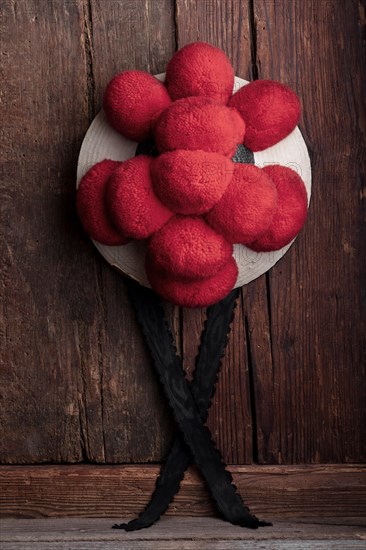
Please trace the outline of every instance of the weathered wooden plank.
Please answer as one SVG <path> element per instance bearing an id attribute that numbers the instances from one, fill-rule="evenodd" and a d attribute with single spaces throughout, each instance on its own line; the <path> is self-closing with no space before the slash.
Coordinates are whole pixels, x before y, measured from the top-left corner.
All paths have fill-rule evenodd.
<path id="1" fill-rule="evenodd" d="M 101 99 L 106 85 L 115 74 L 124 70 L 133 69 L 144 70 L 153 74 L 164 72 L 167 64 L 175 49 L 174 4 L 173 0 L 123 0 L 119 2 L 108 0 L 101 6 L 97 0 L 91 0 L 88 13 L 91 37 L 90 42 L 91 70 L 93 81 L 95 106 L 97 110 L 101 107 Z"/>
<path id="2" fill-rule="evenodd" d="M 227 541 L 232 540 L 267 540 L 276 541 L 290 539 L 306 540 L 313 537 L 320 540 L 327 540 L 335 538 L 339 540 L 350 539 L 360 539 L 366 535 L 365 527 L 358 525 L 345 525 L 324 523 L 276 521 L 276 524 L 265 529 L 252 530 L 233 525 L 218 518 L 186 517 L 164 517 L 148 529 L 132 532 L 123 532 L 110 529 L 110 524 L 120 518 L 56 518 L 18 519 L 12 518 L 2 519 L 2 542 L 27 542 L 34 541 L 41 542 L 49 540 L 60 541 L 87 541 L 92 542 L 100 539 L 107 540 L 133 541 L 142 540 L 169 540 L 174 538 L 177 542 L 188 539 L 204 541 L 208 540 L 212 541 L 217 540 Z"/>
<path id="3" fill-rule="evenodd" d="M 64 517 L 68 516 L 91 517 L 109 516 L 132 517 L 140 511 L 149 500 L 159 469 L 156 465 L 134 465 L 112 466 L 69 465 L 65 466 L 0 466 L 0 482 L 1 486 L 0 513 L 4 516 L 29 517 Z M 366 470 L 364 466 L 354 465 L 329 465 L 325 466 L 230 466 L 236 486 L 253 512 L 257 515 L 266 519 L 285 518 L 298 519 L 311 518 L 315 521 L 338 518 L 340 524 L 350 519 L 360 522 L 366 519 Z M 194 468 L 189 468 L 179 492 L 168 510 L 168 515 L 201 516 L 214 516 L 215 511 L 198 471 Z"/>
<path id="4" fill-rule="evenodd" d="M 345 539 L 341 541 L 331 539 L 325 542 L 321 540 L 301 541 L 294 540 L 286 541 L 262 541 L 258 543 L 251 541 L 196 541 L 180 541 L 180 550 L 237 550 L 254 549 L 273 550 L 274 547 L 277 550 L 325 550 L 330 548 L 333 550 L 349 550 L 364 549 L 364 541 L 358 541 L 350 539 Z M 73 542 L 73 550 L 120 550 L 121 546 L 121 541 L 103 541 L 91 542 Z M 142 541 L 138 540 L 124 543 L 122 547 L 125 550 L 156 550 L 156 541 Z M 32 550 L 34 547 L 34 543 L 13 543 L 4 543 L 3 550 Z M 159 550 L 177 550 L 176 541 L 173 539 L 169 541 L 159 541 Z M 52 548 L 56 550 L 70 550 L 69 543 L 61 542 L 52 542 Z M 40 550 L 49 550 L 49 543 L 37 542 L 37 547 Z"/>
<path id="5" fill-rule="evenodd" d="M 86 101 L 87 96 L 85 62 L 81 42 L 84 34 L 78 2 L 30 2 L 4 2 L 2 8 L 1 60 L 3 73 L 2 116 L 2 149 L 1 216 L 3 224 L 1 246 L 2 267 L 1 274 L 1 349 L 2 407 L 0 415 L 2 430 L 0 459 L 5 462 L 26 463 L 49 461 L 76 461 L 86 457 L 103 459 L 97 346 L 100 320 L 97 274 L 94 260 L 88 252 L 75 215 L 74 175 L 79 147 L 88 124 Z M 87 441 L 81 439 L 79 415 L 85 392 L 88 392 L 88 416 L 94 430 Z M 96 377 L 97 381 L 86 389 L 80 374 L 82 370 L 89 380 Z M 82 365 L 89 365 L 91 370 L 87 375 Z M 65 52 L 73 53 L 73 63 Z"/>
<path id="6" fill-rule="evenodd" d="M 253 548 L 300 549 L 304 548 L 319 549 L 331 548 L 342 549 L 364 548 L 366 529 L 358 526 L 353 528 L 349 526 L 277 522 L 274 526 L 254 531 L 231 525 L 218 519 L 206 518 L 172 518 L 164 518 L 150 529 L 129 533 L 113 530 L 109 527 L 115 520 L 111 518 L 99 519 L 83 519 L 79 518 L 28 520 L 6 520 L 2 522 L 2 548 L 16 550 L 34 548 L 35 544 L 39 548 L 58 548 L 93 549 L 105 548 L 110 549 L 122 548 L 133 549 L 147 548 L 172 549 L 177 547 L 189 550 L 202 548 L 231 549 Z"/>
<path id="7" fill-rule="evenodd" d="M 252 462 L 252 426 L 247 351 L 241 298 L 240 298 L 231 332 L 228 346 L 224 357 L 215 395 L 210 412 L 208 423 L 214 438 L 223 455 L 225 461 L 229 463 L 242 464 Z M 223 49 L 233 63 L 236 74 L 244 78 L 249 78 L 251 64 L 249 14 L 249 4 L 247 0 L 239 2 L 235 0 L 197 0 L 193 1 L 177 0 L 175 17 L 178 48 L 196 40 L 206 41 Z M 183 310 L 182 344 L 186 371 L 192 373 L 205 317 L 205 310 Z"/>
<path id="8" fill-rule="evenodd" d="M 100 334 L 100 370 L 102 395 L 103 439 L 105 450 L 105 461 L 109 463 L 158 461 L 166 452 L 171 436 L 171 416 L 154 374 L 153 369 L 131 307 L 128 302 L 122 276 L 101 260 L 99 267 L 99 278 L 103 318 Z M 86 24 L 89 40 L 86 46 L 89 57 L 89 86 L 91 111 L 94 115 L 101 107 L 101 98 L 107 84 L 113 75 L 123 70 L 134 69 L 146 70 L 154 74 L 162 72 L 175 47 L 174 34 L 174 12 L 172 0 L 147 1 L 143 0 L 123 1 L 108 0 L 102 3 L 94 0 L 86 4 Z M 175 333 L 179 335 L 178 311 L 171 307 L 168 313 Z M 90 255 L 96 256 L 96 252 L 90 245 Z"/>
<path id="9" fill-rule="evenodd" d="M 253 427 L 253 461 L 261 463 L 276 463 L 278 448 L 278 428 L 274 411 L 274 397 L 275 389 L 273 385 L 273 374 L 269 308 L 267 282 L 268 274 L 263 276 L 247 285 L 243 289 L 243 314 L 244 318 L 248 351 L 248 365 L 250 376 L 251 400 Z"/>
<path id="10" fill-rule="evenodd" d="M 170 425 L 164 401 L 155 381 L 143 343 L 125 294 L 121 277 L 106 265 L 82 231 L 75 212 L 75 168 L 81 141 L 94 114 L 99 109 L 102 90 L 115 71 L 134 67 L 159 72 L 172 52 L 174 42 L 172 1 L 166 0 L 155 2 L 90 2 L 73 0 L 67 3 L 49 2 L 5 3 L 3 15 L 2 59 L 5 87 L 3 98 L 3 174 L 1 207 L 4 224 L 2 247 L 3 267 L 1 278 L 2 309 L 1 330 L 4 340 L 2 347 L 2 431 L 0 460 L 6 463 L 69 462 L 84 460 L 102 462 L 159 460 L 166 449 Z M 174 307 L 169 309 L 173 325 L 179 335 Z"/>
<path id="11" fill-rule="evenodd" d="M 264 335 L 271 333 L 273 372 L 262 362 L 256 362 L 254 377 L 258 434 L 258 457 L 261 462 L 297 463 L 364 461 L 366 453 L 364 433 L 365 417 L 365 329 L 363 325 L 365 306 L 364 282 L 366 278 L 364 256 L 365 228 L 364 190 L 365 148 L 365 111 L 366 79 L 359 60 L 365 59 L 365 44 L 362 39 L 366 22 L 359 18 L 356 2 L 319 1 L 311 0 L 306 2 L 255 0 L 253 18 L 257 72 L 260 78 L 274 78 L 292 86 L 301 97 L 303 108 L 301 126 L 311 154 L 313 173 L 313 194 L 308 221 L 304 230 L 288 254 L 269 272 L 270 316 L 265 321 Z M 269 402 L 272 419 L 267 408 Z"/>
<path id="12" fill-rule="evenodd" d="M 74 173 L 80 143 L 91 118 L 99 108 L 103 88 L 114 72 L 132 67 L 162 72 L 175 47 L 173 1 L 109 1 L 30 2 L 5 2 L 2 14 L 2 62 L 5 86 L 2 120 L 3 174 L 1 206 L 3 225 L 1 289 L 2 297 L 2 421 L 1 461 L 20 463 L 90 460 L 100 462 L 159 460 L 166 449 L 170 430 L 165 409 L 119 276 L 106 265 L 82 233 L 74 211 Z M 353 2 L 305 2 L 176 0 L 177 46 L 193 40 L 207 40 L 224 48 L 241 77 L 273 77 L 293 85 L 304 101 L 302 128 L 311 151 L 314 171 L 314 193 L 308 225 L 290 252 L 269 275 L 270 296 L 268 300 L 265 277 L 244 288 L 209 423 L 227 462 L 264 462 L 364 461 L 366 453 L 362 438 L 365 414 L 364 393 L 364 333 L 361 316 L 362 284 L 365 277 L 362 261 L 363 215 L 360 205 L 364 198 L 364 112 L 365 78 L 361 75 L 359 59 L 364 59 L 363 35 L 365 23 L 361 2 L 360 18 Z M 202 325 L 202 312 L 183 312 L 183 344 L 187 370 L 191 370 Z M 180 324 L 176 309 L 169 309 L 179 347 Z M 248 396 L 251 385 L 253 399 L 250 407 Z"/>

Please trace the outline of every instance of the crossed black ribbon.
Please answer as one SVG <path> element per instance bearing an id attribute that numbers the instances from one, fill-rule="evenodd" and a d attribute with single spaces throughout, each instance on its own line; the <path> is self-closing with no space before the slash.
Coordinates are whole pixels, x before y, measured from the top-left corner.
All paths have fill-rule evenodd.
<path id="1" fill-rule="evenodd" d="M 131 531 L 148 527 L 160 518 L 178 491 L 185 471 L 193 458 L 206 481 L 211 494 L 222 517 L 233 524 L 251 528 L 272 525 L 253 516 L 240 496 L 233 482 L 231 474 L 226 469 L 220 453 L 215 446 L 205 423 L 229 332 L 239 291 L 235 289 L 225 298 L 207 309 L 207 319 L 201 339 L 201 343 L 193 379 L 190 383 L 186 380 L 181 361 L 177 354 L 172 334 L 167 324 L 162 306 L 155 293 L 133 281 L 127 280 L 128 293 L 152 357 L 155 368 L 159 377 L 181 433 L 176 438 L 160 475 L 157 480 L 155 490 L 149 503 L 139 517 L 126 524 L 117 524 L 112 527 Z"/>

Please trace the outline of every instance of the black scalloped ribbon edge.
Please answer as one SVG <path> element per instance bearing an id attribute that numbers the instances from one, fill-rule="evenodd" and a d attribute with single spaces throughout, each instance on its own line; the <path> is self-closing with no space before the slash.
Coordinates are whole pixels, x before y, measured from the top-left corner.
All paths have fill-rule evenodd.
<path id="1" fill-rule="evenodd" d="M 217 379 L 222 360 L 224 350 L 227 344 L 231 324 L 240 290 L 235 288 L 228 296 L 218 303 L 208 308 L 207 317 L 201 337 L 199 352 L 196 359 L 196 366 L 190 388 L 198 407 L 202 421 L 206 421 L 208 412 L 214 392 Z M 164 513 L 180 488 L 180 484 L 184 476 L 184 473 L 191 461 L 191 454 L 180 434 L 178 434 L 157 479 L 155 489 L 150 501 L 144 510 L 139 514 L 138 518 L 134 519 L 127 523 L 114 526 L 129 531 L 141 529 L 151 525 L 159 519 Z"/>
<path id="2" fill-rule="evenodd" d="M 231 295 L 214 306 L 208 314 L 196 366 L 198 370 L 193 382 L 189 386 L 180 359 L 177 354 L 172 334 L 167 324 L 160 301 L 153 291 L 142 286 L 129 279 L 127 285 L 129 296 L 153 360 L 154 366 L 165 392 L 184 441 L 175 440 L 172 451 L 174 459 L 180 458 L 178 475 L 168 478 L 174 469 L 165 467 L 160 477 L 160 485 L 171 487 L 170 493 L 164 494 L 160 491 L 158 496 L 163 497 L 158 511 L 147 507 L 140 517 L 127 524 L 115 525 L 114 527 L 129 530 L 141 528 L 149 525 L 158 519 L 160 508 L 164 512 L 172 497 L 172 491 L 179 491 L 179 485 L 190 458 L 189 453 L 184 448 L 184 444 L 188 447 L 207 484 L 211 494 L 221 515 L 229 522 L 245 527 L 254 528 L 271 524 L 260 520 L 250 513 L 237 491 L 230 473 L 226 469 L 220 453 L 215 447 L 210 433 L 204 423 L 219 368 L 221 355 L 225 345 L 235 302 L 235 294 Z M 216 338 L 222 342 L 221 346 L 210 346 Z M 145 513 L 145 521 L 138 521 Z M 212 380 L 206 383 L 206 377 Z M 179 465 L 175 461 L 175 469 Z"/>

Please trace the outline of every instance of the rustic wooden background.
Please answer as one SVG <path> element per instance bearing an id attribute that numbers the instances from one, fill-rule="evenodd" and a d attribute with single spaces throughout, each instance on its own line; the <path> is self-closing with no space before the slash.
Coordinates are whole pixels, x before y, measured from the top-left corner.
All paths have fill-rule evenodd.
<path id="1" fill-rule="evenodd" d="M 223 47 L 240 78 L 275 78 L 293 87 L 300 96 L 304 109 L 300 126 L 310 152 L 313 171 L 313 193 L 308 222 L 292 249 L 271 271 L 243 289 L 209 421 L 216 442 L 229 464 L 361 463 L 366 461 L 365 338 L 366 274 L 365 251 L 365 35 L 365 3 L 352 0 L 28 0 L 21 2 L 4 0 L 1 13 L 2 121 L 1 217 L 2 221 L 1 320 L 1 460 L 3 464 L 74 463 L 136 463 L 159 462 L 167 449 L 173 430 L 170 414 L 155 378 L 127 297 L 122 278 L 105 263 L 82 230 L 75 211 L 75 181 L 77 157 L 84 134 L 101 105 L 102 91 L 115 72 L 133 68 L 160 73 L 177 47 L 198 39 Z M 188 372 L 192 370 L 205 312 L 166 307 Z"/>

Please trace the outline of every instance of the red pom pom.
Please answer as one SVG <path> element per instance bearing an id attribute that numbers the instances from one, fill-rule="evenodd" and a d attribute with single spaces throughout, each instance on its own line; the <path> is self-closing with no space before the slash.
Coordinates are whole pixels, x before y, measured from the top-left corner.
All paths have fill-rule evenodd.
<path id="1" fill-rule="evenodd" d="M 222 268 L 232 256 L 233 248 L 222 236 L 218 234 L 200 217 L 175 216 L 161 229 L 151 237 L 148 248 L 149 262 L 151 268 L 175 278 L 188 279 L 201 279 L 212 275 Z"/>
<path id="2" fill-rule="evenodd" d="M 142 71 L 131 70 L 118 74 L 111 80 L 106 89 L 103 100 L 103 107 L 109 122 L 118 132 L 122 133 L 125 137 L 134 141 L 143 142 L 152 136 L 152 124 L 154 120 L 164 109 L 170 105 L 171 101 L 165 86 L 161 82 L 151 75 Z"/>
<path id="3" fill-rule="evenodd" d="M 298 122 L 300 117 L 301 108 L 299 100 L 295 93 L 288 87 L 280 83 L 269 80 L 257 80 L 241 88 L 233 95 L 229 101 L 229 105 L 236 108 L 244 119 L 246 126 L 246 131 L 244 141 L 244 145 L 253 151 L 260 151 L 265 149 L 274 145 L 286 137 L 294 129 Z"/>
<path id="4" fill-rule="evenodd" d="M 303 226 L 305 222 L 307 214 L 307 194 L 305 186 L 299 175 L 291 169 L 280 165 L 267 166 L 263 169 L 270 177 L 276 186 L 278 195 L 278 203 L 276 211 L 270 226 L 264 234 L 253 243 L 248 246 L 257 251 L 268 251 L 280 249 L 287 244 L 296 236 Z"/>
<path id="5" fill-rule="evenodd" d="M 151 173 L 155 192 L 168 207 L 175 212 L 187 215 L 192 214 L 201 214 L 208 211 L 220 200 L 232 178 L 234 164 L 228 157 L 215 153 L 210 153 L 198 150 L 194 151 L 177 150 L 160 155 L 152 162 Z"/>
<path id="6" fill-rule="evenodd" d="M 251 242 L 266 231 L 274 216 L 277 204 L 277 194 L 275 185 L 264 171 L 253 165 L 247 164 L 236 164 L 232 181 L 222 198 L 206 216 L 208 223 L 231 243 L 237 243 L 246 244 Z"/>
<path id="7" fill-rule="evenodd" d="M 77 195 L 77 205 L 78 213 L 85 231 L 94 239 L 99 242 L 106 245 L 115 246 L 126 244 L 129 240 L 116 229 L 110 220 L 106 206 L 105 195 L 107 183 L 111 175 L 121 163 L 110 160 L 103 160 L 92 167 L 82 178 L 79 185 Z"/>
<path id="8" fill-rule="evenodd" d="M 112 220 L 116 227 L 129 237 L 137 239 L 142 239 L 146 238 L 159 229 L 166 223 L 173 214 L 159 200 L 156 196 L 153 190 L 150 174 L 150 166 L 152 158 L 147 156 L 141 155 L 123 162 L 111 177 L 108 184 L 107 195 L 108 206 Z"/>
<path id="9" fill-rule="evenodd" d="M 179 149 L 192 150 L 202 150 L 208 152 L 215 152 L 232 157 L 236 150 L 238 144 L 243 142 L 245 130 L 245 124 L 237 111 L 216 103 L 211 100 L 201 97 L 189 97 L 175 102 L 161 114 L 156 123 L 155 130 L 156 143 L 159 152 L 171 151 Z"/>
<path id="10" fill-rule="evenodd" d="M 166 74 L 166 85 L 169 93 L 173 100 L 191 96 L 204 96 L 226 104 L 232 93 L 234 82 L 234 72 L 229 60 L 223 51 L 209 44 L 201 42 L 196 42 L 187 45 L 174 54 L 167 67 Z"/>
<path id="11" fill-rule="evenodd" d="M 235 261 L 232 257 L 223 268 L 213 276 L 203 279 L 195 281 L 185 281 L 161 274 L 150 267 L 149 262 L 146 263 L 146 271 L 152 288 L 161 296 L 165 299 L 178 305 L 188 307 L 207 307 L 223 299 L 234 287 L 238 273 L 238 269 Z"/>

